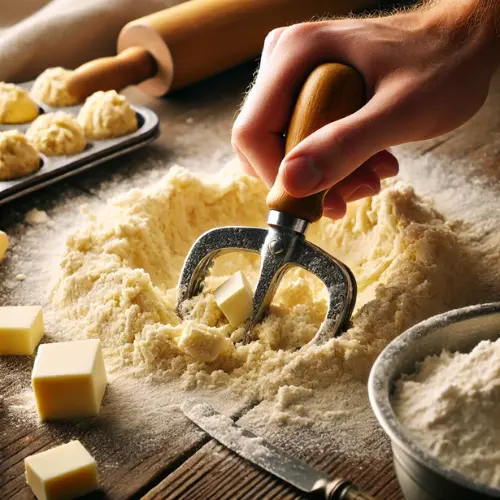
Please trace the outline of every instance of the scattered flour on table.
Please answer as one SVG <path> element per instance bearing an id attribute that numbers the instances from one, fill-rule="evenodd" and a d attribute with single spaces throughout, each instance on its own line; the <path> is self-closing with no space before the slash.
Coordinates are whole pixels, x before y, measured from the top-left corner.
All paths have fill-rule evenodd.
<path id="1" fill-rule="evenodd" d="M 196 238 L 210 228 L 227 225 L 266 226 L 266 187 L 259 181 L 228 169 L 215 176 L 196 175 L 174 167 L 167 176 L 149 188 L 132 190 L 114 199 L 99 213 L 87 212 L 88 224 L 69 235 L 61 262 L 60 277 L 51 299 L 59 315 L 72 321 L 76 333 L 102 339 L 108 361 L 117 369 L 130 366 L 153 379 L 181 379 L 186 389 L 230 387 L 250 398 L 274 399 L 283 386 L 293 386 L 305 391 L 328 387 L 346 373 L 355 380 L 365 381 L 372 363 L 383 347 L 406 328 L 436 313 L 474 302 L 474 258 L 459 242 L 453 228 L 427 203 L 418 198 L 410 187 L 399 184 L 388 185 L 379 196 L 352 203 L 344 220 L 334 222 L 324 219 L 312 227 L 309 236 L 312 241 L 349 265 L 357 278 L 359 295 L 351 327 L 344 335 L 321 346 L 305 345 L 314 335 L 326 312 L 325 290 L 321 282 L 304 271 L 296 268 L 288 273 L 279 289 L 269 314 L 255 330 L 257 340 L 247 345 L 238 344 L 242 331 L 229 326 L 217 307 L 211 290 L 239 268 L 254 282 L 258 273 L 258 258 L 243 252 L 226 255 L 218 261 L 213 270 L 214 277 L 207 280 L 207 291 L 189 304 L 189 319 L 182 321 L 175 312 L 177 279 L 186 254 Z M 212 362 L 205 362 L 194 351 L 184 352 L 179 341 L 186 329 L 207 331 L 207 337 L 228 339 L 232 342 L 219 342 L 220 352 Z"/>
<path id="2" fill-rule="evenodd" d="M 391 452 L 389 443 L 379 426 L 368 402 L 366 383 L 352 379 L 350 373 L 342 375 L 328 387 L 313 390 L 295 386 L 282 386 L 275 400 L 265 400 L 244 415 L 238 423 L 253 430 L 258 436 L 264 436 L 283 449 L 296 456 L 310 461 L 312 457 L 318 464 L 324 456 L 331 456 L 332 452 L 346 455 L 360 467 L 377 467 L 379 463 L 386 464 Z"/>
<path id="3" fill-rule="evenodd" d="M 413 438 L 437 458 L 440 463 L 447 468 L 457 470 L 475 481 L 500 488 L 500 339 L 494 342 L 484 341 L 478 344 L 470 353 L 450 352 L 445 350 L 438 356 L 429 356 L 423 362 L 418 364 L 416 374 L 402 377 L 397 383 L 393 401 L 395 414 Z"/>

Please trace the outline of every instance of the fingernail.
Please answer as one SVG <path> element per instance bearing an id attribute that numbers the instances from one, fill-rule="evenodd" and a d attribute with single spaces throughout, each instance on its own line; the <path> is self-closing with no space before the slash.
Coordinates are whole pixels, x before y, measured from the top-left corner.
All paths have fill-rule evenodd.
<path id="1" fill-rule="evenodd" d="M 318 169 L 313 160 L 304 156 L 300 156 L 289 160 L 284 160 L 283 170 L 284 174 L 283 180 L 285 189 L 294 196 L 304 196 L 309 194 L 314 191 L 323 180 L 322 172 Z"/>
<path id="2" fill-rule="evenodd" d="M 389 178 L 394 176 L 398 174 L 398 167 L 397 162 L 395 165 L 387 164 L 383 164 L 377 165 L 373 167 L 373 170 L 381 180 Z"/>
<path id="3" fill-rule="evenodd" d="M 340 207 L 332 209 L 330 208 L 325 208 L 324 211 L 324 216 L 331 219 L 336 220 L 340 219 L 344 217 L 346 213 L 346 208 L 345 206 L 341 208 Z"/>
<path id="4" fill-rule="evenodd" d="M 366 197 L 370 197 L 376 195 L 378 192 L 370 186 L 368 185 L 362 185 L 352 193 L 349 197 L 348 201 L 355 201 Z"/>

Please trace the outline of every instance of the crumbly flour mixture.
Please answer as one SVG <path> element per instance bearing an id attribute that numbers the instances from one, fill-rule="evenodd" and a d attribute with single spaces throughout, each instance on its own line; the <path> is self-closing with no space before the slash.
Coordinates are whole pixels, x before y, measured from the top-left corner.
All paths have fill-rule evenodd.
<path id="1" fill-rule="evenodd" d="M 227 225 L 265 225 L 267 210 L 265 203 L 266 189 L 261 182 L 228 168 L 216 176 L 203 176 L 174 167 L 165 178 L 148 188 L 132 190 L 114 199 L 99 213 L 87 212 L 88 224 L 69 235 L 61 264 L 61 274 L 52 294 L 52 301 L 58 314 L 72 320 L 74 333 L 102 339 L 109 364 L 118 370 L 126 366 L 157 380 L 182 379 L 185 388 L 229 386 L 251 398 L 272 399 L 277 395 L 284 407 L 288 399 L 305 397 L 311 391 L 329 386 L 341 377 L 364 381 L 376 356 L 390 340 L 412 325 L 434 314 L 473 302 L 474 258 L 458 239 L 452 227 L 409 187 L 399 184 L 387 185 L 379 196 L 352 203 L 345 219 L 335 222 L 324 219 L 312 227 L 309 234 L 311 240 L 350 266 L 358 282 L 359 296 L 351 327 L 344 335 L 321 346 L 308 346 L 326 311 L 325 292 L 320 281 L 298 268 L 288 273 L 277 294 L 268 316 L 256 329 L 256 340 L 245 346 L 238 344 L 242 331 L 231 329 L 218 309 L 210 292 L 227 276 L 241 268 L 252 281 L 256 279 L 258 268 L 257 257 L 242 252 L 228 255 L 216 263 L 205 293 L 188 304 L 189 319 L 183 321 L 175 314 L 176 282 L 186 254 L 196 238 L 210 228 Z M 220 352 L 214 361 L 205 362 L 202 353 L 183 351 L 181 336 L 201 331 L 208 342 L 215 342 Z"/>
<path id="2" fill-rule="evenodd" d="M 459 471 L 473 480 L 500 489 L 500 339 L 494 342 L 484 341 L 480 343 L 469 353 L 449 352 L 445 350 L 438 356 L 427 357 L 417 368 L 417 374 L 403 377 L 397 384 L 393 401 L 394 411 L 411 436 L 439 460 L 445 467 Z"/>

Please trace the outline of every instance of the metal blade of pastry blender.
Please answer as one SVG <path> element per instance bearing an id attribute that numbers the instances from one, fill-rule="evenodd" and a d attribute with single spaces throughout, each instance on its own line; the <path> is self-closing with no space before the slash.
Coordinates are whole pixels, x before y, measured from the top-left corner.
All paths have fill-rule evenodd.
<path id="1" fill-rule="evenodd" d="M 325 191 L 300 199 L 289 196 L 286 192 L 279 175 L 267 198 L 267 205 L 270 210 L 268 218 L 269 229 L 238 227 L 217 228 L 204 234 L 196 241 L 188 255 L 181 273 L 178 288 L 178 313 L 182 314 L 181 304 L 201 291 L 203 282 L 215 258 L 224 253 L 237 250 L 245 250 L 261 254 L 261 268 L 253 299 L 253 312 L 248 322 L 244 342 L 251 340 L 251 331 L 268 308 L 283 276 L 292 266 L 299 266 L 316 275 L 326 286 L 329 297 L 327 315 L 311 343 L 322 343 L 341 332 L 346 326 L 354 307 L 357 289 L 355 279 L 348 267 L 305 239 L 305 234 L 310 223 L 318 221 L 322 217 Z M 285 149 L 287 153 L 308 136 L 323 126 L 352 114 L 362 106 L 364 101 L 364 83 L 360 74 L 352 68 L 339 64 L 322 64 L 313 71 L 306 81 L 297 100 L 288 129 Z"/>
<path id="2" fill-rule="evenodd" d="M 340 478 L 332 480 L 325 474 L 316 470 L 304 462 L 287 454 L 266 440 L 257 436 L 247 429 L 236 424 L 231 418 L 219 413 L 213 408 L 207 404 L 188 401 L 182 404 L 182 410 L 186 416 L 213 438 L 243 458 L 311 496 L 333 500 L 369 500 L 373 497 L 361 492 L 349 481 Z"/>

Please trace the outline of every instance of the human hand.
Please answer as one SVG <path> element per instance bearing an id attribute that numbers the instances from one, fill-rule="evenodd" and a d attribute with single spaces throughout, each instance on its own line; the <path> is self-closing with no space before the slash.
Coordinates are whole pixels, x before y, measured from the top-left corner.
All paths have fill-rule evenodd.
<path id="1" fill-rule="evenodd" d="M 453 13 L 442 6 L 380 18 L 350 19 L 301 24 L 275 30 L 266 39 L 258 76 L 233 127 L 233 145 L 247 172 L 258 175 L 271 187 L 278 173 L 285 189 L 291 196 L 302 197 L 331 188 L 325 199 L 324 215 L 338 219 L 344 215 L 347 202 L 377 193 L 380 189 L 380 180 L 398 174 L 398 161 L 385 149 L 394 145 L 436 137 L 457 127 L 474 115 L 486 98 L 491 78 L 497 63 L 493 53 L 497 35 L 489 22 L 478 23 L 469 7 L 477 0 L 460 0 L 453 4 Z M 313 69 L 323 62 L 340 62 L 353 66 L 364 76 L 368 101 L 358 112 L 325 126 L 305 139 L 284 157 L 284 133 L 287 128 L 295 101 L 302 84 Z"/>

